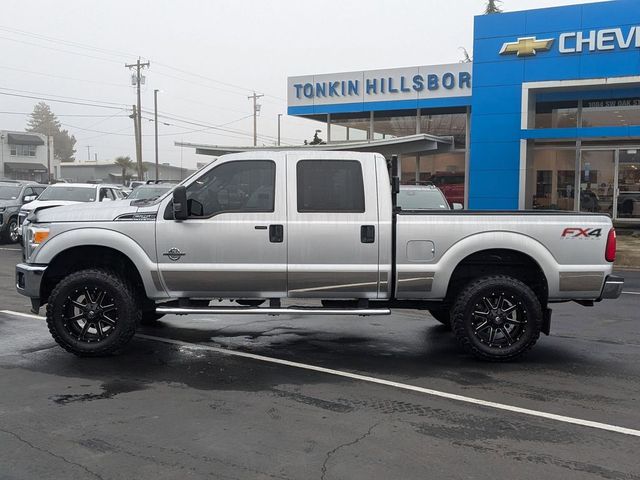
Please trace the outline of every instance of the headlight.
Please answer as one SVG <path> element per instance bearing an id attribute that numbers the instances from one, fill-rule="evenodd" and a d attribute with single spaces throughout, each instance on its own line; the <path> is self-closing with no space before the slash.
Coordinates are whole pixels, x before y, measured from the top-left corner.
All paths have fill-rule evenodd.
<path id="1" fill-rule="evenodd" d="M 0 212 L 4 212 L 6 209 L 6 207 L 0 207 Z"/>
<path id="2" fill-rule="evenodd" d="M 33 225 L 28 227 L 28 234 L 29 242 L 34 248 L 47 240 L 49 236 L 50 232 L 50 228 L 38 225 Z"/>

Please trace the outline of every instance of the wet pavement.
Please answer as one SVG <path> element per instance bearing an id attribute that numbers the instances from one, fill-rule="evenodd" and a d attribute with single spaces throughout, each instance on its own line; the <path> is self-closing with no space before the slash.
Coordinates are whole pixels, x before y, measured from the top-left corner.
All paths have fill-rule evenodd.
<path id="1" fill-rule="evenodd" d="M 640 479 L 640 437 L 492 408 L 317 371 L 230 355 L 198 346 L 203 345 L 333 369 L 527 409 L 640 430 L 640 366 L 640 295 L 625 294 L 621 299 L 586 308 L 573 304 L 555 305 L 551 337 L 543 337 L 531 353 L 519 362 L 498 365 L 479 362 L 459 351 L 450 333 L 425 313 L 406 310 L 385 318 L 220 316 L 213 318 L 166 317 L 157 327 L 143 329 L 120 356 L 98 359 L 81 359 L 67 353 L 53 343 L 43 320 L 0 312 L 0 479 L 220 478 L 225 479 L 364 479 L 485 478 Z M 13 267 L 20 253 L 0 249 L 0 308 L 28 313 L 28 301 L 13 292 Z M 640 273 L 626 273 L 627 291 L 640 292 Z"/>

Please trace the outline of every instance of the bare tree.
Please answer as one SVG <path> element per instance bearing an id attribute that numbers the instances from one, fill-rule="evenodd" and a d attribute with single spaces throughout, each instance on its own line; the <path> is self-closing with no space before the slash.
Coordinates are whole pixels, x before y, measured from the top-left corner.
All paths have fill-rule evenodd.
<path id="1" fill-rule="evenodd" d="M 502 3 L 502 0 L 488 0 L 486 5 L 484 14 L 486 15 L 489 14 L 502 13 L 503 11 L 501 7 L 498 5 Z"/>
<path id="2" fill-rule="evenodd" d="M 467 49 L 464 47 L 459 47 L 460 50 L 462 50 L 463 57 L 460 61 L 460 63 L 470 63 L 472 62 L 472 58 L 469 53 Z"/>

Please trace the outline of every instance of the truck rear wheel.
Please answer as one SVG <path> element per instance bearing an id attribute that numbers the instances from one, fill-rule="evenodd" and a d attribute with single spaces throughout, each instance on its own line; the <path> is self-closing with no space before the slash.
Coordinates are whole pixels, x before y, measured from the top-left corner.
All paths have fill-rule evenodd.
<path id="1" fill-rule="evenodd" d="M 49 296 L 47 308 L 47 325 L 55 341 L 66 350 L 80 356 L 105 356 L 116 352 L 126 345 L 134 334 L 141 313 L 133 287 L 116 274 L 108 271 L 97 269 L 88 269 L 73 273 L 62 279 Z"/>
<path id="2" fill-rule="evenodd" d="M 534 346 L 540 335 L 543 318 L 542 307 L 535 293 L 524 283 L 512 277 L 501 275 L 482 277 L 471 282 L 460 293 L 454 305 L 451 318 L 453 331 L 458 341 L 464 349 L 481 359 L 492 361 L 508 361 L 518 358 Z"/>

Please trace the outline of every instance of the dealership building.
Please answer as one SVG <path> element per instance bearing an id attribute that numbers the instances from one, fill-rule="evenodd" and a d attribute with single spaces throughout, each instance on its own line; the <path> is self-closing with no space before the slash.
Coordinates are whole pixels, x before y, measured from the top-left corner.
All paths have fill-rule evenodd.
<path id="1" fill-rule="evenodd" d="M 622 221 L 640 219 L 640 3 L 636 0 L 616 0 L 607 2 L 479 16 L 474 21 L 473 62 L 363 71 L 295 76 L 288 78 L 288 114 L 326 123 L 326 143 L 321 148 L 399 153 L 402 183 L 432 183 L 440 186 L 451 201 L 463 201 L 468 209 L 545 209 L 604 212 Z M 202 154 L 217 154 L 233 150 L 192 144 Z"/>

